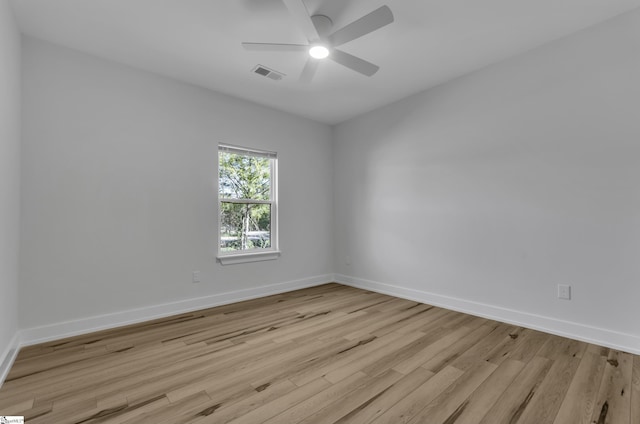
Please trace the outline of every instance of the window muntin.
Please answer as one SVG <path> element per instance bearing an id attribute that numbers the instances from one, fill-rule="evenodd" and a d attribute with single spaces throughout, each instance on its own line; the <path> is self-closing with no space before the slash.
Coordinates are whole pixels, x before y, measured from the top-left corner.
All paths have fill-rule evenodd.
<path id="1" fill-rule="evenodd" d="M 227 145 L 220 145 L 218 153 L 219 240 L 218 255 L 224 257 L 277 251 L 277 236 L 276 173 L 277 157 L 275 153 L 260 151 Z"/>

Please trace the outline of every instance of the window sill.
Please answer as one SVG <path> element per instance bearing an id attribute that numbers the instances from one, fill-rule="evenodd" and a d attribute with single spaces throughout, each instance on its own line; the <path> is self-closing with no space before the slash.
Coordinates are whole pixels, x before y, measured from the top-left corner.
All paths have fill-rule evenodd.
<path id="1" fill-rule="evenodd" d="M 273 260 L 277 259 L 281 253 L 280 251 L 269 251 L 265 252 L 258 252 L 246 253 L 227 255 L 218 255 L 217 260 L 223 265 L 229 265 L 243 263 L 264 261 Z"/>

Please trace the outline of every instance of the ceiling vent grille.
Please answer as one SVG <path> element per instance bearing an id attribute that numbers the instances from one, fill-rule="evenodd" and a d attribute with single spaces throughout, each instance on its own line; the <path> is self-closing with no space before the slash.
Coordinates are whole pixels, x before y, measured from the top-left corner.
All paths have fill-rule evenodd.
<path id="1" fill-rule="evenodd" d="M 262 65 L 257 65 L 257 66 L 253 68 L 252 72 L 265 77 L 273 80 L 278 81 L 282 80 L 285 75 L 285 74 L 276 71 L 266 67 Z"/>

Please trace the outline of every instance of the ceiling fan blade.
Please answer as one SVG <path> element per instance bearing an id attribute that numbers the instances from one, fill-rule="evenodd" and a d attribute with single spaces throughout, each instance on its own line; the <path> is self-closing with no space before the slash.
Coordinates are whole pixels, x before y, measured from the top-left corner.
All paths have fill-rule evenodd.
<path id="1" fill-rule="evenodd" d="M 370 77 L 374 75 L 379 69 L 379 67 L 367 61 L 337 49 L 333 49 L 328 57 L 337 63 L 338 63 L 344 66 L 357 72 Z"/>
<path id="2" fill-rule="evenodd" d="M 358 38 L 387 25 L 394 21 L 394 16 L 388 6 L 383 6 L 355 21 L 336 31 L 329 36 L 329 40 L 333 46 L 338 46 Z"/>
<path id="3" fill-rule="evenodd" d="M 301 74 L 299 80 L 303 83 L 310 83 L 312 80 L 316 72 L 319 65 L 319 60 L 309 57 Z"/>
<path id="4" fill-rule="evenodd" d="M 308 45 L 290 44 L 268 43 L 263 43 L 243 42 L 242 45 L 246 50 L 255 51 L 308 51 L 309 47 Z"/>
<path id="5" fill-rule="evenodd" d="M 292 15 L 297 24 L 304 33 L 309 42 L 314 42 L 319 39 L 319 35 L 315 26 L 312 21 L 308 11 L 303 1 L 304 0 L 282 0 Z"/>

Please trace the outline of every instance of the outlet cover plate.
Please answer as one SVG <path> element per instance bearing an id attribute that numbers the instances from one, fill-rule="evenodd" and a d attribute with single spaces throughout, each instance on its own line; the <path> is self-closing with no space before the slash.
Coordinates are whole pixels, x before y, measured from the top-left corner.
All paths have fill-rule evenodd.
<path id="1" fill-rule="evenodd" d="M 571 285 L 559 284 L 558 287 L 558 298 L 560 299 L 567 300 L 571 300 Z"/>

